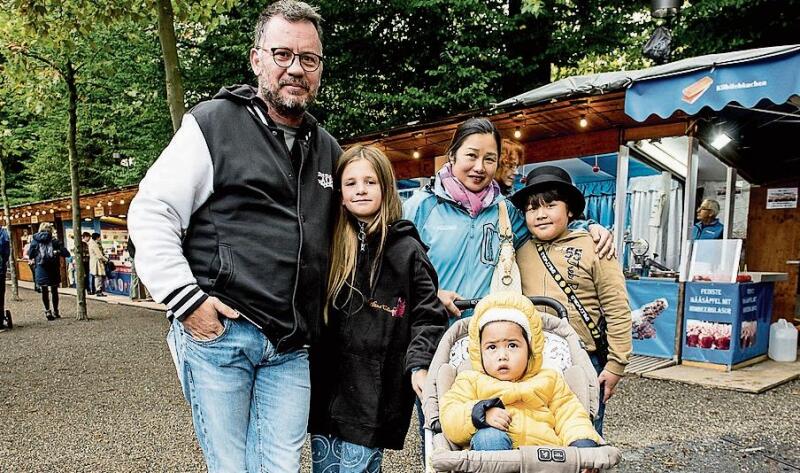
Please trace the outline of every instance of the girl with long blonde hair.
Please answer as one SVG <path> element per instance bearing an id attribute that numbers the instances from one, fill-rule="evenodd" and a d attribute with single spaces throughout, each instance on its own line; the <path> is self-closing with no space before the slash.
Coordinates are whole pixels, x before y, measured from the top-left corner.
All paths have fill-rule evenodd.
<path id="1" fill-rule="evenodd" d="M 321 342 L 312 349 L 312 396 L 310 426 L 312 437 L 312 470 L 316 472 L 337 473 L 340 466 L 347 465 L 346 471 L 379 472 L 384 448 L 401 449 L 408 429 L 415 395 L 420 395 L 431 359 L 447 324 L 446 310 L 437 297 L 437 277 L 413 224 L 401 219 L 402 211 L 390 160 L 376 148 L 356 145 L 342 154 L 336 168 L 335 185 L 340 192 L 341 204 L 336 219 L 332 245 L 324 328 Z"/>

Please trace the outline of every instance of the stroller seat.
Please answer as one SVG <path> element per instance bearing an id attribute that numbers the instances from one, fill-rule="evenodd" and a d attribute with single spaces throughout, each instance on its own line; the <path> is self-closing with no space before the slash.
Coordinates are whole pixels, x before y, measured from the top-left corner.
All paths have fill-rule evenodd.
<path id="1" fill-rule="evenodd" d="M 459 372 L 472 369 L 470 359 L 453 353 L 451 360 L 451 349 L 468 335 L 469 319 L 463 319 L 452 325 L 444 335 L 433 358 L 423 392 L 422 406 L 425 416 L 426 472 L 466 472 L 517 473 L 545 472 L 550 473 L 577 472 L 584 468 L 608 469 L 617 465 L 621 458 L 618 448 L 606 445 L 594 448 L 583 448 L 552 446 L 523 446 L 518 449 L 501 451 L 480 451 L 462 450 L 446 438 L 442 432 L 439 420 L 439 400 L 450 388 Z M 540 311 L 544 331 L 566 341 L 572 363 L 562 373 L 565 380 L 592 418 L 597 414 L 599 403 L 599 389 L 596 372 L 576 333 L 567 320 L 550 315 Z M 565 314 L 563 307 L 555 300 L 537 297 L 533 303 L 560 307 L 559 313 Z M 560 360 L 550 360 L 555 366 Z"/>

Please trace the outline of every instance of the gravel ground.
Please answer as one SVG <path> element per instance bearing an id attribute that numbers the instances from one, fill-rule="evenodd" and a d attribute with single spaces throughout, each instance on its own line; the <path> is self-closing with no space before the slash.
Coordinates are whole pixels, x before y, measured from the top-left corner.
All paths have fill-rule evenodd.
<path id="1" fill-rule="evenodd" d="M 194 438 L 188 406 L 184 403 L 164 339 L 168 324 L 161 314 L 153 311 L 89 301 L 90 322 L 78 322 L 73 319 L 75 298 L 62 295 L 62 319 L 48 323 L 42 314 L 37 293 L 21 289 L 22 302 L 7 302 L 15 317 L 15 330 L 0 333 L 0 472 L 205 472 L 202 456 Z M 759 396 L 639 378 L 626 379 L 607 411 L 606 439 L 622 449 L 625 459 L 618 472 L 678 472 L 733 471 L 764 472 L 800 471 L 800 381 L 791 382 Z M 412 426 L 404 452 L 387 452 L 383 465 L 386 472 L 421 472 L 416 426 Z M 303 471 L 310 471 L 306 449 Z"/>

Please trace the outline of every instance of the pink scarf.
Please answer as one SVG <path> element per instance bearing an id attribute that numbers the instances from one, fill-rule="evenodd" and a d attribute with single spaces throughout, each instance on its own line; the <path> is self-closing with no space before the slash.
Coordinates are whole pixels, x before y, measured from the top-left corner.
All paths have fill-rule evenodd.
<path id="1" fill-rule="evenodd" d="M 468 211 L 473 218 L 479 214 L 483 208 L 487 207 L 493 203 L 500 191 L 498 184 L 492 179 L 490 184 L 478 193 L 475 193 L 467 189 L 452 173 L 452 164 L 448 162 L 441 168 L 437 174 L 447 194 Z"/>

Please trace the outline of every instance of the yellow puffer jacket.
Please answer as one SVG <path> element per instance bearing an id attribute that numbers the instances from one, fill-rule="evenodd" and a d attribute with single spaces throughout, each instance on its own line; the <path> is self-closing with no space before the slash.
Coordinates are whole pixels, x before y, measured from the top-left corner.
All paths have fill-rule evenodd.
<path id="1" fill-rule="evenodd" d="M 500 398 L 512 418 L 508 432 L 514 448 L 527 445 L 542 445 L 567 446 L 575 440 L 590 439 L 600 443 L 601 439 L 594 429 L 587 413 L 564 380 L 561 374 L 549 369 L 541 369 L 544 341 L 541 318 L 531 302 L 526 297 L 511 293 L 499 293 L 485 297 L 477 306 L 469 326 L 469 353 L 474 371 L 464 371 L 458 375 L 452 387 L 443 397 L 440 407 L 440 420 L 444 434 L 452 442 L 462 447 L 467 447 L 477 430 L 472 421 L 472 409 L 478 401 Z M 495 307 L 510 308 L 521 311 L 528 318 L 531 331 L 530 353 L 526 372 L 519 381 L 501 381 L 486 374 L 481 361 L 479 321 L 488 310 Z"/>

